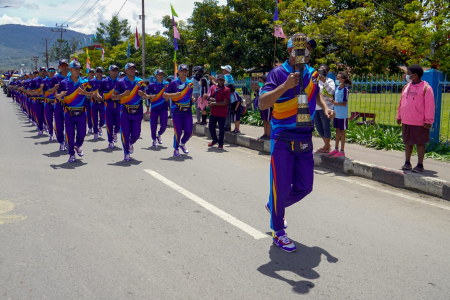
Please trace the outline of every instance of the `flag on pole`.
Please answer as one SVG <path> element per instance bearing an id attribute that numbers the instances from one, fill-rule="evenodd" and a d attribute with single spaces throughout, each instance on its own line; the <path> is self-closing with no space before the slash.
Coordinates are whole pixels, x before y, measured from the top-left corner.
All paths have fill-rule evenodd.
<path id="1" fill-rule="evenodd" d="M 274 30 L 274 34 L 273 34 L 275 37 L 286 38 L 286 37 L 283 31 L 281 26 L 279 25 L 275 25 Z"/>
<path id="2" fill-rule="evenodd" d="M 176 81 L 177 77 L 177 70 L 178 72 L 177 68 L 178 70 L 177 66 L 177 62 L 175 60 L 174 71 L 174 78 Z"/>
<path id="3" fill-rule="evenodd" d="M 282 2 L 282 0 L 277 0 L 276 3 L 275 11 L 274 14 L 273 21 L 278 21 L 279 19 L 278 10 L 277 6 L 279 5 L 277 4 Z"/>
<path id="4" fill-rule="evenodd" d="M 178 17 L 179 17 L 176 13 L 172 5 L 171 6 L 172 15 Z"/>
<path id="5" fill-rule="evenodd" d="M 104 61 L 104 49 L 102 44 L 101 49 L 102 57 L 102 61 Z"/>
<path id="6" fill-rule="evenodd" d="M 77 54 L 74 54 L 75 61 L 78 61 L 78 57 Z"/>
<path id="7" fill-rule="evenodd" d="M 90 67 L 90 59 L 88 51 L 88 48 L 86 48 L 86 73 L 88 74 Z"/>
<path id="8" fill-rule="evenodd" d="M 178 49 L 177 39 L 175 37 L 174 39 L 174 50 L 177 51 Z"/>
<path id="9" fill-rule="evenodd" d="M 127 58 L 131 57 L 130 56 L 130 45 L 128 41 L 127 55 Z"/>
<path id="10" fill-rule="evenodd" d="M 137 27 L 136 26 L 135 41 L 135 49 L 139 49 L 139 39 Z"/>
<path id="11" fill-rule="evenodd" d="M 172 17 L 173 23 L 173 28 L 174 34 L 174 38 L 179 39 L 180 39 L 180 35 L 178 30 L 177 29 L 176 24 L 174 20 L 174 16 Z"/>

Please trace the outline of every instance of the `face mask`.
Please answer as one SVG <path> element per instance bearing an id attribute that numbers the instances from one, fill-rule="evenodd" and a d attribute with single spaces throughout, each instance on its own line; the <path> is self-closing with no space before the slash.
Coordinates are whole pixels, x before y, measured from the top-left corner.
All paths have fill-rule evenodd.
<path id="1" fill-rule="evenodd" d="M 335 80 L 335 85 L 338 86 L 340 85 L 340 81 L 339 80 Z"/>
<path id="2" fill-rule="evenodd" d="M 411 77 L 411 75 L 406 75 L 406 80 L 409 84 L 412 80 Z"/>
<path id="3" fill-rule="evenodd" d="M 259 82 L 258 83 L 259 87 L 261 88 L 265 85 L 263 83 Z"/>

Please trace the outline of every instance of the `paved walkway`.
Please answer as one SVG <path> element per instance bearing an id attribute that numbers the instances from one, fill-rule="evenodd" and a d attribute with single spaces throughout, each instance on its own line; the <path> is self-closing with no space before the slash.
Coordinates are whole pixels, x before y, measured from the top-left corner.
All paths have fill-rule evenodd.
<path id="1" fill-rule="evenodd" d="M 375 165 L 393 169 L 399 169 L 403 165 L 405 160 L 404 156 L 404 152 L 379 150 L 374 149 L 355 144 L 346 144 L 345 147 L 347 158 Z M 450 163 L 443 162 L 432 159 L 426 159 L 424 162 L 425 171 L 421 174 L 428 177 L 438 178 L 446 181 L 450 181 Z M 243 135 L 255 138 L 260 137 L 263 133 L 263 128 L 249 125 L 241 125 L 241 131 Z M 322 138 L 313 137 L 314 148 L 315 150 L 323 146 Z M 415 156 L 410 160 L 414 167 L 417 163 L 417 156 Z M 334 141 L 332 141 L 332 145 L 334 145 Z"/>

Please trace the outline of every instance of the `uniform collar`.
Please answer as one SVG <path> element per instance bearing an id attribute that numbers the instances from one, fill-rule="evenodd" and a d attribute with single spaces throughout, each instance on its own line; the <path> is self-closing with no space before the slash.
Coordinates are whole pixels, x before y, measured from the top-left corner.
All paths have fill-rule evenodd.
<path id="1" fill-rule="evenodd" d="M 82 80 L 83 79 L 79 76 L 77 83 L 75 83 L 72 79 L 71 77 L 72 76 L 68 77 L 68 82 L 72 82 L 72 83 L 77 84 L 81 82 Z"/>
<path id="2" fill-rule="evenodd" d="M 293 72 L 291 71 L 293 71 L 291 66 L 289 64 L 287 59 L 282 65 L 282 66 L 285 70 L 286 72 L 291 73 Z M 311 67 L 306 64 L 305 63 L 304 74 L 307 73 L 308 73 L 308 69 Z M 299 72 L 297 69 L 296 72 Z"/>
<path id="3" fill-rule="evenodd" d="M 108 78 L 108 80 L 114 81 L 113 82 L 118 80 L 118 76 L 116 79 L 112 79 L 109 75 Z"/>

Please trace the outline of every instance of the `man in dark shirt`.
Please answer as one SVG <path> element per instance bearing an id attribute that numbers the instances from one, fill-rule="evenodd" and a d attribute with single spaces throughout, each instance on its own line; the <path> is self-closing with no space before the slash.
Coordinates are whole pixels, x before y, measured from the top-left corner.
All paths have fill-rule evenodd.
<path id="1" fill-rule="evenodd" d="M 208 146 L 211 147 L 218 143 L 218 149 L 223 151 L 223 145 L 225 130 L 225 123 L 228 112 L 228 104 L 230 100 L 230 92 L 229 88 L 225 86 L 225 78 L 223 74 L 217 74 L 217 81 L 218 85 L 215 89 L 209 100 L 209 104 L 208 104 L 211 108 L 211 112 L 209 122 L 209 130 L 213 141 L 209 143 Z M 217 122 L 219 125 L 219 137 L 217 140 L 216 130 L 216 126 Z"/>

